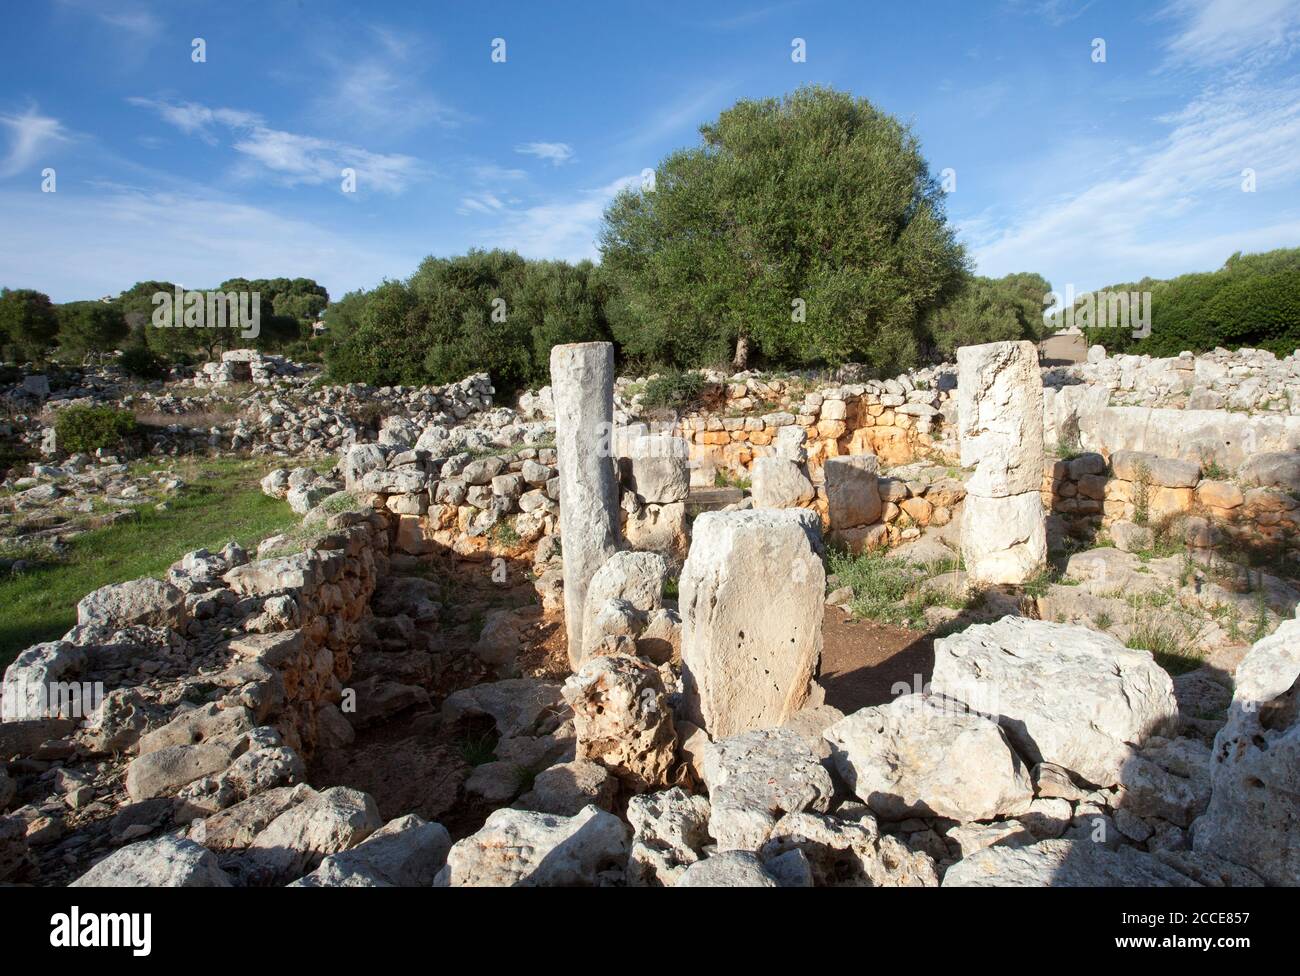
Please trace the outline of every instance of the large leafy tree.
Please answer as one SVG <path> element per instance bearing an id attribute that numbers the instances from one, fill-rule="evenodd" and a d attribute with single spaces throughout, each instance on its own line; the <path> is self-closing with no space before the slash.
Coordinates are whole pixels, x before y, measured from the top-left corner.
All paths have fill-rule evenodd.
<path id="1" fill-rule="evenodd" d="M 83 301 L 64 304 L 58 307 L 57 312 L 59 322 L 58 341 L 61 350 L 76 356 L 83 356 L 88 353 L 106 353 L 118 348 L 127 338 L 130 331 L 124 315 L 115 304 L 96 301 Z"/>
<path id="2" fill-rule="evenodd" d="M 923 317 L 957 290 L 965 274 L 965 256 L 944 219 L 942 195 L 909 128 L 864 100 L 822 87 L 807 87 L 779 99 L 739 102 L 701 130 L 703 145 L 671 154 L 657 168 L 653 186 L 627 189 L 608 208 L 601 238 L 603 272 L 616 289 L 608 310 L 614 335 L 633 356 L 691 366 L 730 357 L 741 367 L 755 351 L 773 363 L 794 364 L 859 360 L 890 370 L 914 363 L 924 336 Z"/>
<path id="3" fill-rule="evenodd" d="M 0 289 L 0 344 L 11 348 L 17 359 L 39 359 L 45 356 L 55 341 L 58 331 L 58 319 L 55 308 L 46 294 L 30 289 Z"/>

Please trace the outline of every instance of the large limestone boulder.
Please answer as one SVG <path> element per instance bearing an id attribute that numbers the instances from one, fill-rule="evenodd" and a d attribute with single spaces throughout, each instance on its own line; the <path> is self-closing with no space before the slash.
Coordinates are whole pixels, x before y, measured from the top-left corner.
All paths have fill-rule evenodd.
<path id="1" fill-rule="evenodd" d="M 932 690 L 997 719 L 1017 752 L 1029 763 L 1049 762 L 1066 768 L 1085 781 L 1101 787 L 1117 784 L 1132 747 L 1176 727 L 1177 707 L 1171 679 L 1147 651 L 1128 649 L 1112 637 L 1086 628 L 1015 617 L 1005 617 L 992 624 L 974 626 L 936 642 Z"/>
<path id="2" fill-rule="evenodd" d="M 1113 851 L 1089 840 L 1049 839 L 1032 845 L 1000 844 L 984 848 L 959 861 L 948 869 L 943 880 L 943 887 L 1197 887 L 1198 883 L 1150 854 L 1125 846 Z"/>
<path id="3" fill-rule="evenodd" d="M 140 801 L 169 794 L 198 779 L 224 771 L 248 749 L 248 734 L 241 732 L 221 735 L 193 744 L 177 744 L 163 746 L 136 758 L 128 766 L 125 781 L 126 791 L 133 801 Z"/>
<path id="4" fill-rule="evenodd" d="M 785 814 L 772 828 L 760 851 L 761 856 L 769 866 L 793 852 L 800 852 L 807 860 L 814 884 L 819 887 L 937 887 L 939 882 L 934 860 L 924 852 L 911 850 L 897 837 L 881 834 L 874 818 L 869 813 L 854 820 L 805 811 Z"/>
<path id="5" fill-rule="evenodd" d="M 414 814 L 393 820 L 351 849 L 327 856 L 316 870 L 293 883 L 294 887 L 429 887 L 444 864 L 451 845 L 450 835 L 441 824 L 428 822 Z"/>
<path id="6" fill-rule="evenodd" d="M 679 581 L 685 716 L 717 738 L 741 731 L 781 725 L 809 701 L 821 653 L 825 575 L 820 556 L 820 527 L 816 515 L 808 510 L 705 512 L 695 520 L 691 550 Z"/>
<path id="7" fill-rule="evenodd" d="M 768 839 L 777 821 L 785 814 L 807 810 L 826 812 L 835 793 L 831 777 L 802 736 L 787 728 L 750 730 L 709 744 L 704 748 L 703 779 L 708 789 L 711 807 L 709 830 L 720 849 L 756 850 Z"/>
<path id="8" fill-rule="evenodd" d="M 316 868 L 326 856 L 355 847 L 383 825 L 375 800 L 367 793 L 344 787 L 334 787 L 316 793 L 282 813 L 253 838 L 250 850 L 260 868 L 272 877 L 295 876 Z"/>
<path id="9" fill-rule="evenodd" d="M 685 501 L 689 492 L 689 445 L 683 439 L 662 435 L 644 435 L 635 439 L 630 446 L 629 456 L 622 464 L 629 487 L 647 504 L 667 504 Z"/>
<path id="10" fill-rule="evenodd" d="M 0 706 L 0 721 L 9 722 L 33 721 L 61 717 L 80 717 L 90 706 L 79 703 L 81 686 L 75 680 L 87 665 L 86 651 L 80 646 L 64 641 L 54 641 L 33 645 L 21 651 L 4 672 Z M 74 688 L 79 693 L 74 697 L 69 694 Z"/>
<path id="11" fill-rule="evenodd" d="M 703 860 L 697 861 L 687 868 L 676 882 L 675 887 L 700 887 L 723 888 L 752 887 L 780 887 L 778 880 L 766 870 L 756 854 L 748 851 L 727 850 Z"/>
<path id="12" fill-rule="evenodd" d="M 186 621 L 185 597 L 183 592 L 171 584 L 150 578 L 143 578 L 106 586 L 91 592 L 77 604 L 78 625 L 99 625 L 109 630 L 117 630 L 138 624 L 147 626 L 182 629 Z"/>
<path id="13" fill-rule="evenodd" d="M 576 816 L 569 817 L 505 808 L 494 811 L 478 832 L 454 844 L 434 884 L 445 887 L 482 887 L 505 886 L 538 887 L 561 886 L 594 886 L 621 881 L 628 851 L 628 827 L 617 817 L 590 805 Z"/>
<path id="14" fill-rule="evenodd" d="M 834 531 L 866 525 L 879 521 L 882 508 L 878 479 L 878 460 L 874 454 L 866 454 L 827 458 L 823 466 L 830 530 Z"/>
<path id="15" fill-rule="evenodd" d="M 798 463 L 784 458 L 773 456 L 767 456 L 756 459 L 750 469 L 752 502 L 756 508 L 786 508 L 795 507 L 811 500 L 815 493 L 813 485 Z"/>
<path id="16" fill-rule="evenodd" d="M 964 822 L 1017 816 L 1028 811 L 1034 794 L 1029 772 L 996 722 L 951 703 L 929 701 L 918 695 L 901 696 L 887 705 L 862 709 L 826 729 L 823 736 L 830 743 L 838 771 L 851 790 L 879 816 L 887 820 L 937 816 Z"/>
<path id="17" fill-rule="evenodd" d="M 581 660 L 585 661 L 593 652 L 604 636 L 597 622 L 611 601 L 625 601 L 637 612 L 647 615 L 663 606 L 662 594 L 668 573 L 667 560 L 657 552 L 636 552 L 626 551 L 615 554 L 596 571 L 589 584 L 584 607 L 583 640 L 583 651 Z"/>
<path id="18" fill-rule="evenodd" d="M 76 887 L 231 887 L 231 880 L 220 868 L 216 856 L 200 844 L 174 835 L 165 834 L 158 837 L 134 843 L 118 849 L 69 885 Z"/>
<path id="19" fill-rule="evenodd" d="M 635 796 L 628 801 L 627 818 L 633 829 L 633 840 L 627 868 L 627 883 L 633 886 L 671 887 L 689 866 L 700 859 L 702 850 L 711 840 L 708 830 L 710 806 L 707 798 L 689 794 L 678 786 L 666 791 Z"/>
<path id="20" fill-rule="evenodd" d="M 1294 494 L 1300 494 L 1300 451 L 1259 453 L 1249 457 L 1239 470 L 1239 478 L 1244 484 L 1279 488 Z"/>
<path id="21" fill-rule="evenodd" d="M 1197 852 L 1213 853 L 1249 867 L 1275 885 L 1300 885 L 1300 620 L 1285 621 L 1273 634 L 1255 643 L 1237 669 L 1235 691 L 1227 722 L 1216 736 L 1211 759 L 1211 793 L 1208 809 L 1193 825 L 1193 845 Z"/>
<path id="22" fill-rule="evenodd" d="M 667 786 L 675 760 L 677 739 L 672 712 L 658 669 L 648 662 L 625 653 L 595 656 L 565 682 L 562 693 L 573 710 L 578 757 L 602 764 L 635 792 Z"/>

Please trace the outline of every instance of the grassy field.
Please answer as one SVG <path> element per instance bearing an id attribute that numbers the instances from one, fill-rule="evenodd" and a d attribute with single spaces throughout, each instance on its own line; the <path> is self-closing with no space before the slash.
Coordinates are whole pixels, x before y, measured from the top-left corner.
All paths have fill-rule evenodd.
<path id="1" fill-rule="evenodd" d="M 152 500 L 138 508 L 136 520 L 84 533 L 70 540 L 69 549 L 56 560 L 18 575 L 0 578 L 0 669 L 7 665 L 19 651 L 33 643 L 58 638 L 76 623 L 76 602 L 100 586 L 146 576 L 162 576 L 170 565 L 187 552 L 202 547 L 216 550 L 233 540 L 247 546 L 299 523 L 286 502 L 262 495 L 257 481 L 275 463 L 265 460 L 212 459 L 142 467 L 137 470 L 172 470 L 188 486 L 171 499 L 171 509 L 158 512 Z"/>

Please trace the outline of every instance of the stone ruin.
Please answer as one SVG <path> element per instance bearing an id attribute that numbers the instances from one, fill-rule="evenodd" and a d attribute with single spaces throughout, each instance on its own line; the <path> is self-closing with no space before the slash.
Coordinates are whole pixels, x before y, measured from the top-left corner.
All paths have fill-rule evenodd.
<path id="1" fill-rule="evenodd" d="M 273 472 L 264 487 L 304 514 L 304 532 L 259 547 L 189 554 L 160 580 L 120 583 L 87 595 L 64 639 L 26 649 L 5 673 L 0 745 L 0 879 L 88 885 L 309 886 L 647 885 L 694 886 L 1296 885 L 1299 881 L 1300 619 L 1280 619 L 1297 604 L 1281 596 L 1276 630 L 1244 649 L 1221 719 L 1208 720 L 1200 705 L 1205 675 L 1170 676 L 1151 654 L 1090 626 L 1005 613 L 934 640 L 932 669 L 910 692 L 845 712 L 826 701 L 823 541 L 859 552 L 903 540 L 898 520 L 954 530 L 969 581 L 998 590 L 1024 584 L 1045 567 L 1052 519 L 1062 535 L 1104 526 L 1139 552 L 1150 512 L 1250 511 L 1257 527 L 1284 535 L 1296 514 L 1284 451 L 1256 463 L 1246 491 L 1186 460 L 1132 449 L 1046 460 L 1043 383 L 1029 344 L 999 343 L 959 350 L 956 391 L 925 417 L 926 437 L 942 437 L 948 403 L 966 479 L 883 476 L 876 453 L 827 454 L 851 430 L 843 417 L 878 418 L 927 390 L 873 391 L 820 400 L 814 420 L 761 427 L 699 431 L 768 451 L 750 459 L 752 499 L 686 517 L 697 440 L 620 424 L 611 347 L 593 342 L 553 350 L 551 389 L 530 399 L 524 426 L 555 412 L 555 447 L 513 444 L 477 457 L 465 428 L 386 421 L 377 442 L 345 445 L 335 473 Z M 491 610 L 472 648 L 433 651 L 457 608 L 417 569 L 440 553 L 486 570 L 500 525 L 532 559 L 530 584 L 559 625 L 554 666 L 529 667 L 519 613 Z M 419 774 L 426 755 L 476 740 L 491 731 L 493 752 L 454 787 L 473 808 L 433 804 L 440 783 Z M 1080 599 L 1106 599 L 1091 584 L 1138 587 L 1143 566 L 1122 547 L 1074 554 Z M 416 787 L 397 800 L 360 789 L 369 765 L 396 753 Z M 52 694 L 98 681 L 111 690 L 89 718 L 49 709 Z M 412 712 L 423 725 L 393 746 L 385 723 Z"/>

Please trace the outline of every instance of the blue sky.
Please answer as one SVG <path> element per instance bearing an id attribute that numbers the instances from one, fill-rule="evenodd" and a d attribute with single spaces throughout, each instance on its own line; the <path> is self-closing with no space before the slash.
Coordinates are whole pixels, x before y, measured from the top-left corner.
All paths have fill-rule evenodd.
<path id="1" fill-rule="evenodd" d="M 981 274 L 1031 270 L 1078 289 L 1216 267 L 1233 251 L 1300 245 L 1300 0 L 998 0 L 958 2 L 589 3 L 495 2 L 336 3 L 301 0 L 49 0 L 8 6 L 0 58 L 0 285 L 44 289 L 58 302 L 113 293 L 152 277 L 204 288 L 229 277 L 313 276 L 334 294 L 409 275 L 424 256 L 501 245 L 534 257 L 593 258 L 601 211 L 614 193 L 673 149 L 698 142 L 697 126 L 740 98 L 776 96 L 805 83 L 823 83 L 863 96 L 912 123 L 933 169 L 957 173 L 947 207 Z M 357 171 L 357 192 L 340 191 L 343 167 Z M 45 168 L 56 171 L 56 193 L 40 192 Z M 807 62 L 790 59 L 795 37 L 806 40 Z M 191 60 L 193 38 L 206 41 L 206 62 Z M 492 61 L 493 39 L 505 39 L 505 63 Z M 1241 191 L 1246 168 L 1255 172 L 1255 193 Z M 1094 37 L 1105 41 L 1105 62 L 1093 61 Z"/>

